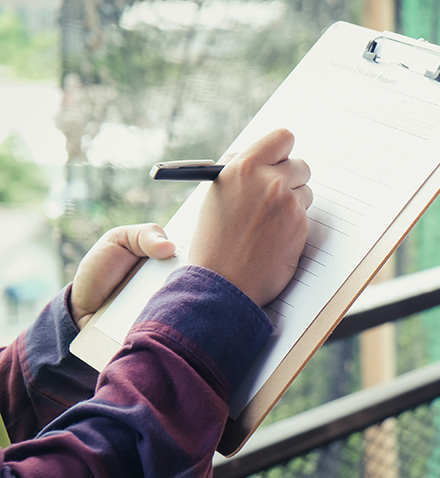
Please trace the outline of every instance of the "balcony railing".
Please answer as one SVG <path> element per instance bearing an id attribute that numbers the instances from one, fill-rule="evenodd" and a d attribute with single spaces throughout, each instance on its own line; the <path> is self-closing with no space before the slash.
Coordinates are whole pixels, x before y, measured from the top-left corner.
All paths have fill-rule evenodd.
<path id="1" fill-rule="evenodd" d="M 325 477 L 402 477 L 440 476 L 440 454 L 439 441 L 440 433 L 439 412 L 440 406 L 440 367 L 440 362 L 407 373 L 381 385 L 362 390 L 274 424 L 259 429 L 244 448 L 235 457 L 227 459 L 216 455 L 214 461 L 214 477 L 238 478 L 253 475 L 262 476 Z M 397 278 L 369 287 L 358 300 L 327 342 L 351 336 L 381 324 L 398 320 L 440 305 L 440 267 Z M 310 461 L 308 475 L 303 471 L 299 474 L 295 473 L 295 460 Z M 417 432 L 408 432 L 408 424 L 421 423 Z M 372 455 L 383 457 L 371 469 Z M 350 456 L 351 463 L 343 463 L 344 456 Z M 409 420 L 408 414 L 417 417 Z M 335 457 L 334 448 L 339 450 Z M 343 469 L 349 470 L 345 476 Z M 372 454 L 374 447 L 378 451 Z M 336 471 L 331 472 L 332 465 Z"/>

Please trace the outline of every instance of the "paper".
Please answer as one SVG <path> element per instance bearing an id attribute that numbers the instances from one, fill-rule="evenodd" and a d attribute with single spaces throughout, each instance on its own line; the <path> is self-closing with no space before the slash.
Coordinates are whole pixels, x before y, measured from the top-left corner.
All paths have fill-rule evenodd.
<path id="1" fill-rule="evenodd" d="M 230 402 L 230 417 L 236 418 L 323 308 L 377 241 L 438 164 L 437 155 L 440 132 L 440 84 L 392 65 L 372 63 L 362 58 L 362 53 L 373 32 L 344 23 L 339 23 L 329 29 L 233 144 L 229 150 L 241 150 L 266 133 L 278 127 L 289 128 L 297 139 L 291 156 L 304 158 L 312 168 L 311 186 L 314 193 L 314 202 L 309 210 L 310 232 L 305 249 L 294 278 L 279 298 L 267 306 L 266 311 L 275 328 L 267 346 L 257 359 L 242 385 Z M 208 185 L 203 184 L 188 200 L 166 227 L 169 237 L 176 242 L 180 251 L 178 258 L 171 261 L 148 261 L 94 326 L 121 343 L 129 329 L 148 299 L 145 288 L 152 293 L 161 286 L 171 270 L 184 262 L 201 201 Z M 120 316 L 131 317 L 122 328 Z"/>

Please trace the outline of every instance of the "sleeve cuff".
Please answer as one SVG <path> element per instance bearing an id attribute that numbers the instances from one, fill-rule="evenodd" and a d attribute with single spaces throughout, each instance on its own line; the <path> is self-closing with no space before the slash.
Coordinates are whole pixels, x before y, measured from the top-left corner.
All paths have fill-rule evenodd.
<path id="1" fill-rule="evenodd" d="M 58 294 L 43 310 L 38 318 L 26 332 L 19 337 L 19 356 L 24 378 L 29 389 L 40 397 L 45 397 L 51 401 L 68 406 L 90 396 L 94 389 L 96 382 L 97 372 L 70 353 L 69 348 L 72 341 L 78 334 L 78 330 L 68 311 L 68 298 L 70 293 L 71 285 L 66 285 Z"/>
<path id="2" fill-rule="evenodd" d="M 79 332 L 68 311 L 68 299 L 71 289 L 70 284 L 63 288 L 41 313 L 38 319 L 27 331 L 25 335 L 26 342 L 24 347 L 19 347 L 26 352 L 26 362 L 34 375 L 37 369 L 44 363 L 59 364 L 69 353 L 69 345 Z"/>
<path id="3" fill-rule="evenodd" d="M 187 266 L 178 269 L 171 274 L 165 286 L 150 301 L 138 321 L 147 320 L 154 320 L 179 333 L 191 342 L 198 354 L 209 358 L 206 363 L 214 362 L 221 371 L 233 389 L 238 385 L 258 352 L 266 342 L 272 331 L 272 325 L 263 310 L 231 282 L 214 272 L 198 266 Z"/>

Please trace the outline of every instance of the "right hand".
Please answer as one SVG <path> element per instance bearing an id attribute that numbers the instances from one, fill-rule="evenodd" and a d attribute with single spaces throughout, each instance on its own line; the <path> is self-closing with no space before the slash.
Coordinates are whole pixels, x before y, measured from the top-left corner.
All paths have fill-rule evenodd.
<path id="1" fill-rule="evenodd" d="M 288 130 L 280 129 L 269 134 L 230 161 L 210 187 L 204 200 L 189 252 L 189 262 L 213 270 L 233 283 L 259 305 L 263 306 L 275 299 L 293 277 L 303 250 L 308 232 L 307 208 L 311 205 L 313 197 L 311 190 L 306 184 L 310 178 L 310 169 L 303 160 L 287 159 L 294 143 L 294 137 Z"/>

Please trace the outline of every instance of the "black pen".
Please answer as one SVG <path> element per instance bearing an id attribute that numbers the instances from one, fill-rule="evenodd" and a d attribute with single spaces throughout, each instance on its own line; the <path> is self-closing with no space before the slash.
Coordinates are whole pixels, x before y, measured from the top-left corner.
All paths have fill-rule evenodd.
<path id="1" fill-rule="evenodd" d="M 154 164 L 150 172 L 150 178 L 157 180 L 197 181 L 214 181 L 225 165 L 217 164 L 212 160 L 208 160 L 202 159 L 200 160 L 186 160 L 161 162 Z"/>

